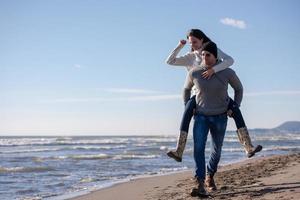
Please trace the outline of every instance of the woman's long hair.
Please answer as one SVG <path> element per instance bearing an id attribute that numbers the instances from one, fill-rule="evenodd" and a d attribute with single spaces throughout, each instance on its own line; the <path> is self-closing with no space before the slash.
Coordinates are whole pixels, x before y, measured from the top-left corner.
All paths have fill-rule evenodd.
<path id="1" fill-rule="evenodd" d="M 211 42 L 210 38 L 207 37 L 201 30 L 197 29 L 190 29 L 187 34 L 187 39 L 191 36 L 195 37 L 200 40 L 203 39 L 203 44 L 206 43 Z M 194 51 L 193 47 L 192 49 L 191 47 L 191 51 Z"/>

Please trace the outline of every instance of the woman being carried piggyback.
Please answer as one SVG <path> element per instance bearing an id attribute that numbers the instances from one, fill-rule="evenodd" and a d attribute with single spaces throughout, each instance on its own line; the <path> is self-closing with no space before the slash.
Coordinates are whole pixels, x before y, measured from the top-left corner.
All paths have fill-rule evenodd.
<path id="1" fill-rule="evenodd" d="M 166 62 L 171 65 L 178 66 L 182 66 L 186 68 L 188 72 L 195 67 L 202 67 L 202 63 L 201 50 L 203 45 L 207 44 L 212 41 L 200 30 L 198 29 L 190 29 L 187 34 L 187 38 L 191 46 L 191 51 L 186 54 L 182 56 L 176 57 L 180 51 L 186 44 L 186 40 L 181 40 L 175 49 L 171 53 L 167 59 Z M 181 163 L 183 152 L 185 148 L 189 127 L 189 125 L 192 117 L 196 106 L 196 100 L 195 95 L 199 92 L 197 88 L 193 87 L 192 91 L 191 96 L 188 101 L 185 102 L 185 109 L 182 118 L 180 129 L 180 134 L 178 139 L 177 146 L 175 151 L 170 151 L 166 154 L 172 158 Z M 237 134 L 240 142 L 243 146 L 248 157 L 250 158 L 262 149 L 261 144 L 255 147 L 253 146 L 246 126 L 238 104 L 230 98 L 229 99 L 227 114 L 234 119 L 237 129 Z M 213 75 L 229 67 L 234 63 L 233 59 L 218 48 L 217 49 L 216 56 L 217 64 L 210 68 L 202 72 L 201 76 L 206 79 L 210 79 Z"/>

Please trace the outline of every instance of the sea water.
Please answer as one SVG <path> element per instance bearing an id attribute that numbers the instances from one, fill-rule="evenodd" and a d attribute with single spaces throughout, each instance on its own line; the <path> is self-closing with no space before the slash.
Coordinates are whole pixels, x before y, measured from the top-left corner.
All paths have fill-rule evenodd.
<path id="1" fill-rule="evenodd" d="M 23 200 L 36 199 L 64 199 L 72 195 L 85 193 L 90 191 L 133 179 L 137 177 L 157 175 L 186 170 L 194 168 L 193 149 L 193 139 L 188 139 L 187 145 L 182 163 L 178 163 L 166 156 L 166 152 L 171 149 L 175 148 L 177 136 L 84 136 L 70 137 L 46 136 L 24 137 L 6 136 L 0 138 L 0 200 L 23 199 Z M 263 151 L 257 155 L 262 156 L 277 154 L 283 154 L 300 150 L 300 133 L 266 134 L 252 132 L 251 136 L 254 144 L 260 144 L 264 146 Z M 222 165 L 247 159 L 242 147 L 238 141 L 236 133 L 228 131 L 226 135 L 224 142 L 220 164 Z M 206 146 L 206 158 L 208 157 L 210 149 L 210 138 Z"/>

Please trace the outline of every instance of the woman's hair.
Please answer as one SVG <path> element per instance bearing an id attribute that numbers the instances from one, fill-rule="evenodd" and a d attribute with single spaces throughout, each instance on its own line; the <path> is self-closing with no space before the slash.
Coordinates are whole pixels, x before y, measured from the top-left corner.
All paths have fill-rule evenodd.
<path id="1" fill-rule="evenodd" d="M 203 39 L 203 43 L 209 42 L 211 41 L 201 30 L 197 29 L 190 29 L 187 34 L 187 38 L 188 40 L 189 36 L 193 36 L 199 39 L 199 40 Z"/>
<path id="2" fill-rule="evenodd" d="M 210 38 L 207 37 L 201 30 L 197 29 L 190 29 L 187 34 L 187 39 L 191 36 L 195 37 L 200 40 L 203 39 L 203 43 L 211 42 Z M 192 47 L 191 50 L 192 51 L 194 51 Z"/>

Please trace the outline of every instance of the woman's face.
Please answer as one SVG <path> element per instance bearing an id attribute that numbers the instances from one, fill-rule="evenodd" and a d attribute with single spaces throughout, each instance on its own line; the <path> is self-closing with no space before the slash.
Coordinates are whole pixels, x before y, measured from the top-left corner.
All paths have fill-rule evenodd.
<path id="1" fill-rule="evenodd" d="M 205 66 L 210 67 L 211 67 L 216 63 L 216 59 L 214 55 L 207 51 L 202 51 L 201 54 L 202 61 L 203 61 Z"/>
<path id="2" fill-rule="evenodd" d="M 197 50 L 201 48 L 203 44 L 203 39 L 199 40 L 199 39 L 193 36 L 189 36 L 188 39 L 191 46 L 194 50 Z"/>

